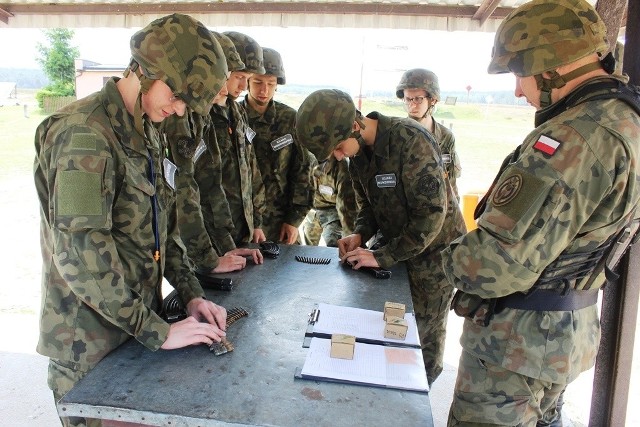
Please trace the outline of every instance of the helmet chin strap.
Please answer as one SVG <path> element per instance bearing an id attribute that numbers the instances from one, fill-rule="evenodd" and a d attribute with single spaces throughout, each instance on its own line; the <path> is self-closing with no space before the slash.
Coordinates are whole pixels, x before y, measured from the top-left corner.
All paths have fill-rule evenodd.
<path id="1" fill-rule="evenodd" d="M 143 74 L 138 63 L 132 60 L 128 69 L 124 73 L 125 79 L 129 74 L 130 72 L 134 72 L 140 81 L 140 90 L 138 94 L 134 109 L 134 126 L 137 132 L 143 137 L 145 136 L 143 119 L 144 113 L 142 107 L 142 95 L 147 94 L 154 81 Z"/>
<path id="2" fill-rule="evenodd" d="M 350 138 L 354 138 L 358 142 L 359 148 L 359 150 L 363 150 L 366 146 L 366 143 L 360 132 L 360 131 L 366 127 L 363 120 L 363 117 L 360 111 L 356 110 L 356 116 L 355 120 L 358 124 L 361 130 L 357 130 L 352 132 L 350 136 Z"/>
<path id="3" fill-rule="evenodd" d="M 565 86 L 570 81 L 576 78 L 593 71 L 602 68 L 600 62 L 591 62 L 593 63 L 586 64 L 564 75 L 560 75 L 555 69 L 548 72 L 551 77 L 548 79 L 539 74 L 534 76 L 537 84 L 537 88 L 541 90 L 540 99 L 540 108 L 544 108 L 552 104 L 551 95 L 552 89 L 557 89 Z"/>

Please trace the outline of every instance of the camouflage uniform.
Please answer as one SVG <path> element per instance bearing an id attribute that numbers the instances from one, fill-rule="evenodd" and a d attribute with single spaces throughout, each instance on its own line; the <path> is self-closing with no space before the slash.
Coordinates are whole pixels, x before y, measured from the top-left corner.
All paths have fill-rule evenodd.
<path id="1" fill-rule="evenodd" d="M 457 180 L 461 175 L 461 167 L 460 160 L 455 148 L 455 138 L 452 132 L 443 125 L 434 120 L 434 130 L 433 135 L 439 145 L 442 155 L 444 167 L 447 174 L 448 180 L 452 188 L 454 194 L 458 201 L 460 200 L 459 191 L 457 185 Z"/>
<path id="2" fill-rule="evenodd" d="M 157 313 L 162 300 L 161 289 L 163 278 L 167 279 L 185 302 L 205 295 L 192 272 L 178 230 L 175 202 L 174 165 L 165 157 L 166 149 L 155 125 L 143 116 L 141 99 L 138 95 L 133 119 L 116 84 L 119 78 L 111 78 L 101 91 L 68 106 L 43 121 L 36 130 L 35 145 L 34 179 L 40 203 L 43 268 L 40 334 L 37 351 L 50 358 L 48 382 L 56 401 L 104 357 L 132 337 L 151 350 L 158 350 L 166 340 L 171 327 Z M 202 24 L 185 15 L 174 14 L 156 20 L 135 34 L 131 40 L 132 61 L 125 75 L 136 74 L 141 86 L 140 93 L 146 93 L 156 79 L 161 80 L 191 108 L 200 114 L 206 114 L 214 95 L 222 86 L 227 70 L 221 47 Z M 63 425 L 101 425 L 101 421 L 62 417 Z"/>
<path id="3" fill-rule="evenodd" d="M 408 119 L 389 118 L 377 113 L 371 113 L 367 117 L 379 120 L 373 154 L 369 156 L 362 151 L 351 159 L 350 169 L 359 209 L 354 233 L 361 234 L 363 241 L 367 241 L 379 229 L 388 240 L 387 244 L 374 251 L 374 256 L 382 268 L 389 268 L 397 262 L 406 260 L 412 297 L 429 384 L 433 383 L 442 370 L 447 316 L 454 289 L 445 278 L 440 253 L 449 243 L 466 231 L 461 211 L 444 174 L 439 148 L 421 126 Z"/>
<path id="4" fill-rule="evenodd" d="M 145 122 L 145 139 L 136 132 L 115 85 L 117 78 L 107 81 L 103 90 L 71 105 L 45 120 L 36 131 L 36 157 L 34 174 L 41 207 L 41 236 L 43 261 L 42 306 L 38 352 L 51 358 L 55 364 L 84 375 L 110 352 L 132 337 L 151 350 L 158 350 L 167 338 L 169 326 L 156 312 L 161 304 L 161 284 L 164 276 L 178 290 L 184 302 L 205 295 L 191 271 L 177 227 L 174 190 L 162 170 L 166 152 L 152 123 Z M 53 375 L 49 384 L 58 398 L 73 386 Z M 160 260 L 154 261 L 154 251 L 159 250 Z M 154 200 L 157 204 L 157 214 L 152 214 Z M 154 226 L 159 235 L 154 238 Z"/>
<path id="5" fill-rule="evenodd" d="M 175 115 L 168 118 L 163 122 L 162 127 L 167 139 L 168 151 L 168 158 L 174 162 L 178 169 L 176 176 L 176 195 L 179 227 L 182 240 L 187 248 L 189 257 L 196 267 L 209 271 L 217 267 L 220 259 L 212 242 L 219 241 L 233 229 L 233 223 L 222 184 L 220 155 L 217 143 L 206 145 L 205 140 L 209 140 L 210 124 L 210 116 L 201 116 L 192 112 L 188 112 L 181 117 Z M 200 181 L 200 187 L 195 178 L 194 163 L 203 156 L 211 162 L 211 174 L 209 179 Z M 209 233 L 205 225 L 202 209 L 206 209 L 216 220 L 216 227 L 210 227 Z"/>
<path id="6" fill-rule="evenodd" d="M 303 224 L 303 229 L 306 243 L 310 245 L 318 245 L 321 237 L 324 239 L 326 246 L 337 247 L 337 240 L 352 233 L 355 226 L 355 219 L 357 215 L 357 208 L 354 191 L 348 168 L 349 160 L 339 161 L 332 156 L 330 159 L 320 164 L 315 164 L 312 173 L 315 191 L 314 195 L 313 208 L 307 215 Z"/>
<path id="7" fill-rule="evenodd" d="M 430 106 L 422 118 L 410 117 L 422 124 L 421 120 L 430 115 L 436 102 L 440 101 L 440 89 L 438 79 L 434 72 L 421 68 L 417 68 L 408 70 L 403 74 L 399 83 L 396 88 L 396 96 L 400 99 L 404 99 L 404 89 L 421 89 L 425 91 L 429 102 L 434 101 L 434 105 Z M 439 145 L 442 155 L 443 162 L 445 167 L 450 184 L 458 201 L 460 200 L 459 193 L 456 181 L 461 175 L 461 167 L 460 160 L 455 148 L 455 139 L 453 133 L 443 125 L 439 123 L 432 117 L 434 128 L 432 133 Z"/>
<path id="8" fill-rule="evenodd" d="M 263 228 L 262 219 L 265 207 L 265 198 L 264 187 L 256 159 L 252 138 L 253 133 L 247 123 L 246 112 L 240 104 L 228 98 L 225 107 L 214 105 L 210 112 L 213 129 L 207 141 L 207 147 L 211 150 L 219 147 L 221 162 L 222 182 L 234 226 L 233 230 L 226 230 L 225 236 L 215 236 L 226 229 L 225 224 L 218 224 L 215 213 L 203 208 L 205 224 L 219 253 L 223 253 L 250 242 L 255 228 Z M 196 178 L 199 185 L 214 173 L 211 169 L 217 167 L 208 158 L 202 157 L 195 162 Z"/>
<path id="9" fill-rule="evenodd" d="M 279 239 L 282 224 L 286 223 L 298 227 L 302 222 L 310 207 L 310 191 L 311 155 L 297 142 L 295 134 L 295 120 L 296 112 L 293 108 L 272 99 L 264 114 L 259 113 L 251 107 L 247 99 L 248 94 L 241 103 L 247 112 L 249 125 L 256 134 L 253 140 L 253 147 L 264 185 L 266 205 L 262 220 L 262 228 L 267 239 L 275 241 Z M 278 143 L 282 137 L 289 137 L 291 142 L 284 146 Z"/>
<path id="10" fill-rule="evenodd" d="M 628 104 L 612 96 L 624 86 L 612 77 L 601 76 L 581 83 L 566 96 L 536 113 L 536 128 L 504 163 L 492 189 L 485 198 L 485 207 L 478 219 L 478 228 L 452 243 L 443 253 L 444 272 L 458 290 L 453 305 L 456 312 L 466 317 L 461 338 L 463 348 L 450 416 L 450 425 L 534 425 L 540 420 L 547 422 L 557 418 L 556 401 L 565 386 L 594 364 L 600 337 L 600 328 L 596 303 L 598 290 L 604 284 L 604 273 L 598 274 L 589 286 L 595 262 L 585 263 L 583 257 L 606 245 L 607 241 L 630 221 L 640 200 L 640 173 L 639 156 L 640 118 Z M 554 5 L 541 1 L 525 4 L 507 17 L 496 34 L 496 43 L 518 48 L 511 40 L 522 41 L 525 50 L 509 56 L 496 47 L 489 72 L 513 72 L 524 77 L 543 71 L 524 59 L 557 59 L 565 62 L 549 65 L 551 69 L 593 53 L 606 51 L 605 28 L 591 6 L 582 1 L 564 0 Z M 538 47 L 527 38 L 510 32 L 526 32 L 535 42 L 553 40 L 549 45 Z M 559 39 L 537 38 L 540 29 L 562 35 Z M 584 304 L 568 307 L 564 304 L 582 299 Z M 557 52 L 579 56 L 559 58 Z M 580 37 L 582 21 L 588 33 Z M 556 18 L 567 16 L 565 25 Z M 534 49 L 543 49 L 539 57 Z M 552 44 L 559 43 L 558 52 Z"/>

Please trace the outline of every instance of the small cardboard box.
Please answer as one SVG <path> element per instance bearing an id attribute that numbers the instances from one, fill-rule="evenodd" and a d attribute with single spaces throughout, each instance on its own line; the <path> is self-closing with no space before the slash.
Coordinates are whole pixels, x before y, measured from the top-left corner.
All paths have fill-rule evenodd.
<path id="1" fill-rule="evenodd" d="M 340 334 L 333 334 L 331 337 L 331 345 L 330 358 L 336 358 L 352 360 L 354 355 L 355 343 L 355 336 Z"/>
<path id="2" fill-rule="evenodd" d="M 398 317 L 394 316 L 389 316 L 387 319 L 385 324 L 384 337 L 387 338 L 403 340 L 406 338 L 408 327 L 407 321 L 403 318 Z"/>
<path id="3" fill-rule="evenodd" d="M 384 311 L 383 320 L 386 321 L 389 316 L 393 316 L 401 318 L 404 318 L 405 312 L 405 304 L 392 302 L 385 302 L 384 307 Z"/>

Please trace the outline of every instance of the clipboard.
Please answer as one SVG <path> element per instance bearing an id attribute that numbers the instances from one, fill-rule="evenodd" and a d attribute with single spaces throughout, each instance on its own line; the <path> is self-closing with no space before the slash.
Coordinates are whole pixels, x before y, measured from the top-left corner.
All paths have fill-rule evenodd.
<path id="1" fill-rule="evenodd" d="M 310 313 L 303 343 L 303 348 L 308 348 L 313 337 L 330 339 L 332 334 L 343 334 L 355 336 L 356 342 L 386 346 L 419 348 L 421 347 L 414 313 L 404 313 L 408 326 L 406 337 L 402 340 L 384 337 L 384 330 L 385 324 L 382 311 L 378 311 L 320 303 L 316 303 Z"/>
<path id="2" fill-rule="evenodd" d="M 370 386 L 426 393 L 430 392 L 421 351 L 419 348 L 403 347 L 392 347 L 356 342 L 353 360 L 330 358 L 330 340 L 313 337 L 311 341 L 306 359 L 302 368 L 296 368 L 294 377 L 298 379 L 331 382 L 364 386 Z"/>

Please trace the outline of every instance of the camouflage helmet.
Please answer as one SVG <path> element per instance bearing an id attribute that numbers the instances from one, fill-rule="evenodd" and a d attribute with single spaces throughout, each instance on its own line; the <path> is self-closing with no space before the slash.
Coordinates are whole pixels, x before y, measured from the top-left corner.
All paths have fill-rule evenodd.
<path id="1" fill-rule="evenodd" d="M 404 98 L 404 89 L 424 89 L 430 97 L 436 100 L 440 101 L 440 90 L 437 76 L 433 72 L 426 69 L 418 68 L 408 70 L 403 74 L 399 83 L 396 88 L 396 96 L 399 98 Z"/>
<path id="2" fill-rule="evenodd" d="M 602 56 L 609 48 L 606 38 L 606 27 L 594 8 L 584 0 L 534 0 L 520 6 L 505 18 L 496 32 L 491 61 L 488 68 L 489 74 L 494 74 L 511 72 L 520 77 L 534 76 L 578 60 L 596 52 Z"/>
<path id="3" fill-rule="evenodd" d="M 213 31 L 212 32 L 216 39 L 220 44 L 224 53 L 227 63 L 228 69 L 230 72 L 243 70 L 245 69 L 245 65 L 240 56 L 233 43 L 230 38 L 223 34 Z"/>
<path id="4" fill-rule="evenodd" d="M 263 50 L 264 66 L 266 71 L 265 75 L 272 75 L 277 77 L 277 84 L 282 85 L 286 83 L 285 71 L 283 66 L 283 62 L 280 54 L 274 49 L 265 47 Z"/>
<path id="5" fill-rule="evenodd" d="M 329 158 L 338 144 L 351 136 L 354 122 L 356 118 L 356 108 L 351 97 L 345 92 L 335 89 L 323 89 L 311 93 L 303 102 L 297 111 L 296 120 L 296 132 L 299 139 L 304 146 L 316 156 L 317 160 L 321 162 Z"/>
<path id="6" fill-rule="evenodd" d="M 139 65 L 141 74 L 148 79 L 164 81 L 195 113 L 204 115 L 208 113 L 212 101 L 225 83 L 228 76 L 227 64 L 221 47 L 212 34 L 203 24 L 186 15 L 180 14 L 173 14 L 155 20 L 131 36 L 130 47 L 133 61 Z"/>
<path id="7" fill-rule="evenodd" d="M 265 74 L 265 71 L 263 59 L 263 49 L 254 39 L 242 33 L 233 31 L 228 31 L 223 33 L 225 35 L 232 41 L 242 61 L 245 65 L 245 67 L 242 71 L 258 74 Z"/>

